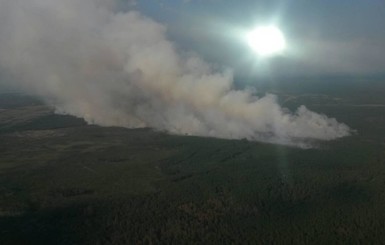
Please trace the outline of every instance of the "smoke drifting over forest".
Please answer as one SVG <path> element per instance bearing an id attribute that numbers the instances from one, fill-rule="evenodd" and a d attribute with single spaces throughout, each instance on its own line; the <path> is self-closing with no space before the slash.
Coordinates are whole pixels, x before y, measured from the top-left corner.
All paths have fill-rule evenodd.
<path id="1" fill-rule="evenodd" d="M 278 104 L 275 96 L 270 94 L 260 98 L 253 95 L 252 91 L 234 89 L 231 71 L 218 72 L 213 70 L 208 63 L 195 55 L 177 52 L 172 42 L 166 38 L 166 27 L 135 11 L 118 12 L 113 1 L 89 0 L 0 0 L 0 70 L 13 75 L 12 83 L 26 92 L 44 97 L 53 104 L 58 112 L 71 114 L 83 118 L 90 123 L 109 126 L 138 127 L 150 127 L 172 133 L 237 139 L 246 138 L 252 140 L 303 145 L 302 139 L 330 140 L 349 135 L 350 131 L 349 127 L 331 118 L 311 111 L 302 106 L 294 113 L 289 112 Z"/>

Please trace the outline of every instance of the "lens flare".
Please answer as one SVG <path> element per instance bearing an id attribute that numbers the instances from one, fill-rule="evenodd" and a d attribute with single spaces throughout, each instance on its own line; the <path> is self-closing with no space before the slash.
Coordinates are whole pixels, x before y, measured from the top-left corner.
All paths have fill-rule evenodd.
<path id="1" fill-rule="evenodd" d="M 258 27 L 248 33 L 246 37 L 247 41 L 249 45 L 258 55 L 263 56 L 270 56 L 280 54 L 284 50 L 286 46 L 286 42 L 283 34 L 277 27 L 271 26 L 265 26 L 261 27 Z"/>

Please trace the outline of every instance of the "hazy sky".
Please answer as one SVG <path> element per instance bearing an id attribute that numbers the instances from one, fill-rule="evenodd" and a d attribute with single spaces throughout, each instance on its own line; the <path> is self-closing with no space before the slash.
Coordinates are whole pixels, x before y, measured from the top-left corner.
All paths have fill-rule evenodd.
<path id="1" fill-rule="evenodd" d="M 374 44 L 380 39 L 363 39 L 371 47 L 355 50 L 357 38 L 342 38 L 342 33 L 331 37 L 322 33 L 323 27 L 312 30 L 292 18 L 292 22 L 284 21 L 288 16 L 289 4 L 271 4 L 261 9 L 244 4 L 240 6 L 217 1 L 183 2 L 138 2 L 135 7 L 122 1 L 117 6 L 115 0 L 0 0 L 0 78 L 10 86 L 43 98 L 59 112 L 84 118 L 89 123 L 107 126 L 121 126 L 130 128 L 147 127 L 176 134 L 182 134 L 273 142 L 308 147 L 308 140 L 331 140 L 350 135 L 351 129 L 346 125 L 326 116 L 309 110 L 303 105 L 293 112 L 280 106 L 276 96 L 269 94 L 259 97 L 252 88 L 239 88 L 234 85 L 233 73 L 258 75 L 263 74 L 271 75 L 309 72 L 313 74 L 344 68 L 343 72 L 369 72 L 380 67 L 379 62 L 369 65 L 374 57 L 359 53 L 363 51 L 381 55 L 382 47 Z M 244 36 L 256 23 L 275 21 L 288 35 L 289 49 L 283 57 L 259 60 L 247 45 Z M 380 62 L 384 56 L 377 56 Z"/>
<path id="2" fill-rule="evenodd" d="M 146 15 L 168 26 L 168 34 L 180 47 L 197 52 L 211 62 L 234 68 L 236 73 L 260 74 L 269 73 L 288 75 L 329 75 L 333 74 L 366 75 L 385 72 L 385 1 L 381 0 L 311 0 L 252 0 L 237 1 L 229 0 L 137 0 L 136 8 Z M 260 60 L 251 51 L 240 34 L 254 26 L 272 23 L 280 27 L 284 32 L 288 40 L 288 49 L 284 56 L 266 60 Z"/>

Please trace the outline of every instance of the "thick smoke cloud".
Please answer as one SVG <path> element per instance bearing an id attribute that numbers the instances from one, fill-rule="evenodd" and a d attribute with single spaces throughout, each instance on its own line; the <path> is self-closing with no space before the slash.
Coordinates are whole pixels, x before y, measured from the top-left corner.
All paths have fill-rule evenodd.
<path id="1" fill-rule="evenodd" d="M 232 75 L 230 71 L 216 73 L 208 64 L 198 57 L 187 53 L 180 54 L 166 37 L 164 26 L 134 11 L 126 12 L 117 12 L 112 1 L 90 0 L 0 0 L 0 68 L 17 76 L 13 83 L 27 91 L 44 97 L 54 105 L 58 112 L 70 114 L 85 118 L 88 122 L 101 125 L 132 127 L 150 127 L 172 133 L 237 139 L 244 138 L 263 141 L 302 144 L 300 139 L 330 140 L 349 135 L 349 128 L 333 119 L 310 111 L 302 105 L 294 114 L 279 106 L 274 95 L 267 95 L 261 98 L 254 96 L 252 92 L 247 90 L 239 91 L 232 88 Z"/>

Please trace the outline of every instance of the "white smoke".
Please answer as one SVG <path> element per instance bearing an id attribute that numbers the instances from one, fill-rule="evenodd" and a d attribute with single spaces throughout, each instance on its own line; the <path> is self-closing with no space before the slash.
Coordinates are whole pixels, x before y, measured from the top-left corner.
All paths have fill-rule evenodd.
<path id="1" fill-rule="evenodd" d="M 179 55 L 170 41 L 166 38 L 164 26 L 134 11 L 117 13 L 112 0 L 0 0 L 0 68 L 18 76 L 14 83 L 31 93 L 37 94 L 50 99 L 58 111 L 85 118 L 88 122 L 101 125 L 133 127 L 150 127 L 172 133 L 238 139 L 243 138 L 289 144 L 295 139 L 296 144 L 302 144 L 298 139 L 307 139 L 330 140 L 349 135 L 350 129 L 344 124 L 339 123 L 334 119 L 312 112 L 302 106 L 293 114 L 278 105 L 275 96 L 270 94 L 260 98 L 254 96 L 252 92 L 247 90 L 233 90 L 231 72 L 214 72 L 208 64 L 194 55 Z"/>

